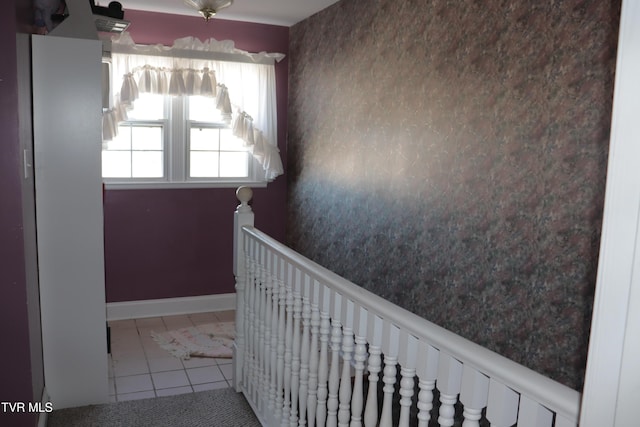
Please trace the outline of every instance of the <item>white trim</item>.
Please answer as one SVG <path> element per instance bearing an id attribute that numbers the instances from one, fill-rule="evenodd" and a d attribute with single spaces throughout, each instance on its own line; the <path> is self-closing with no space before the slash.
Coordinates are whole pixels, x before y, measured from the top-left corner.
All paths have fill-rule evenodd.
<path id="1" fill-rule="evenodd" d="M 119 302 L 106 303 L 107 315 L 107 321 L 131 319 L 175 315 L 232 310 L 235 310 L 236 304 L 236 293 L 229 293 L 227 294 L 222 294 L 187 297 Z"/>
<path id="2" fill-rule="evenodd" d="M 104 181 L 106 190 L 126 190 L 149 189 L 179 189 L 202 188 L 237 188 L 240 186 L 250 186 L 253 188 L 266 188 L 268 183 L 266 181 L 260 182 L 241 182 L 237 181 L 229 182 L 224 182 L 220 181 L 216 182 L 202 182 L 196 181 L 174 182 L 150 182 L 146 183 L 142 182 L 130 183 Z"/>
<path id="3" fill-rule="evenodd" d="M 581 427 L 611 426 L 616 427 L 637 425 L 637 406 L 640 399 L 640 376 L 637 366 L 639 350 L 637 343 L 637 332 L 640 326 L 640 318 L 637 312 L 640 301 L 640 278 L 636 269 L 640 266 L 640 185 L 640 120 L 640 27 L 640 2 L 624 0 L 622 6 L 618 47 L 611 136 L 599 264 L 584 391 L 582 403 Z"/>
<path id="4" fill-rule="evenodd" d="M 46 412 L 40 412 L 38 416 L 38 420 L 37 427 L 47 427 L 48 412 L 44 411 Z M 46 404 L 50 402 L 50 397 L 48 394 L 46 387 L 43 388 L 43 389 L 41 401 L 41 406 L 42 408 L 46 408 Z"/>

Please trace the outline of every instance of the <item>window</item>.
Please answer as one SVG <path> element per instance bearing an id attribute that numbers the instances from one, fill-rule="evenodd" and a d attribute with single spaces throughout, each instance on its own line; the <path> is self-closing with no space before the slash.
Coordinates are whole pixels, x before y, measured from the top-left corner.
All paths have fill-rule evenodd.
<path id="1" fill-rule="evenodd" d="M 169 187 L 235 185 L 245 183 L 265 185 L 284 172 L 277 144 L 277 116 L 275 76 L 275 62 L 283 58 L 283 54 L 263 52 L 256 54 L 234 49 L 233 42 L 210 39 L 204 42 L 190 37 L 176 40 L 173 47 L 136 45 L 126 32 L 111 42 L 110 55 L 112 86 L 110 108 L 103 111 L 103 178 L 108 186 L 128 188 L 165 186 Z"/>
<path id="2" fill-rule="evenodd" d="M 188 131 L 188 175 L 190 179 L 199 178 L 250 178 L 250 158 L 242 140 L 233 136 L 231 129 L 225 125 L 220 113 L 215 107 L 215 99 L 198 96 L 192 96 L 188 98 L 188 119 L 187 123 Z"/>
<path id="3" fill-rule="evenodd" d="M 258 168 L 242 140 L 233 135 L 232 130 L 215 106 L 216 98 L 198 96 L 172 97 L 167 95 L 141 94 L 127 114 L 127 120 L 119 124 L 117 136 L 104 143 L 102 157 L 102 173 L 106 184 L 137 184 L 143 186 L 214 184 L 233 184 L 256 181 L 253 171 Z"/>
<path id="4" fill-rule="evenodd" d="M 134 109 L 129 112 L 128 116 L 129 120 L 120 124 L 118 135 L 104 144 L 102 156 L 102 174 L 108 183 L 110 179 L 116 180 L 143 179 L 164 179 L 167 175 L 165 149 L 166 133 L 168 125 L 168 109 L 162 95 L 144 95 L 137 100 Z"/>

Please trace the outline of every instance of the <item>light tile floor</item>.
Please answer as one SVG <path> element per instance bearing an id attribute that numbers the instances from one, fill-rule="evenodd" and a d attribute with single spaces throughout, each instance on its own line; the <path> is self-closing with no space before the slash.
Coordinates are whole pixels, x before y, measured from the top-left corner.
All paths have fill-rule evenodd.
<path id="1" fill-rule="evenodd" d="M 235 311 L 220 312 L 114 321 L 109 322 L 111 329 L 111 353 L 109 357 L 109 376 L 110 398 L 111 402 L 172 395 L 230 387 L 232 378 L 232 359 L 193 358 L 184 360 L 176 358 L 160 347 L 151 337 L 151 331 L 159 332 L 219 321 L 234 321 Z"/>

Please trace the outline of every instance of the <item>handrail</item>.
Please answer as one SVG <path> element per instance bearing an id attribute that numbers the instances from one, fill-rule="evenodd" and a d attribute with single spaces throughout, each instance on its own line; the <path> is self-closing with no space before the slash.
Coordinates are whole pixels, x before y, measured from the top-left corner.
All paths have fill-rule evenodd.
<path id="1" fill-rule="evenodd" d="M 566 419 L 577 423 L 579 418 L 581 394 L 577 391 L 572 389 L 490 350 L 468 340 L 392 303 L 351 282 L 300 254 L 252 226 L 246 225 L 242 227 L 243 232 L 276 251 L 285 260 L 318 281 L 329 285 L 340 294 L 356 301 L 366 300 L 366 309 L 383 319 L 408 332 L 419 339 L 423 339 L 436 348 L 449 354 L 463 363 L 472 367 L 521 394 L 526 395 Z"/>

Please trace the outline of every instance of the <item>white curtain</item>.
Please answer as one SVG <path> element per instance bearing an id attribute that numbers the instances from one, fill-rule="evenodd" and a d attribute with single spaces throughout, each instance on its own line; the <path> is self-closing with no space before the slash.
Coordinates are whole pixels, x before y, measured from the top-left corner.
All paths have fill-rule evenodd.
<path id="1" fill-rule="evenodd" d="M 113 108 L 103 113 L 103 138 L 106 142 L 116 136 L 119 122 L 127 119 L 126 112 L 133 104 L 141 92 L 179 96 L 198 95 L 216 97 L 216 104 L 223 117 L 264 169 L 266 181 L 270 181 L 284 172 L 277 145 L 277 118 L 276 109 L 275 62 L 284 58 L 282 54 L 263 53 L 255 54 L 235 49 L 232 41 L 218 41 L 211 39 L 205 42 L 190 37 L 174 41 L 173 47 L 158 45 L 148 46 L 136 45 L 126 31 L 112 40 L 112 71 L 114 87 L 122 86 L 114 95 Z"/>

